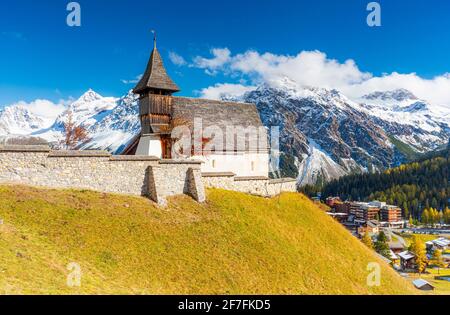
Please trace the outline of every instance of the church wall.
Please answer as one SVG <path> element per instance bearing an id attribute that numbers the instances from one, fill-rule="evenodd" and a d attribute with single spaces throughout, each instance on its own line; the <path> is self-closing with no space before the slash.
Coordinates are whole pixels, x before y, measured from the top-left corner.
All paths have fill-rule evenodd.
<path id="1" fill-rule="evenodd" d="M 232 155 L 228 154 L 214 154 L 203 156 L 195 156 L 194 159 L 203 161 L 202 168 L 202 173 L 225 172 L 230 172 L 235 174 L 239 177 L 267 177 L 269 173 L 269 155 L 266 153 L 237 153 Z"/>
<path id="2" fill-rule="evenodd" d="M 159 135 L 144 135 L 146 136 L 142 136 L 140 140 L 136 151 L 136 155 L 147 156 L 151 156 L 161 158 L 163 153 L 162 150 L 161 140 Z"/>
<path id="3" fill-rule="evenodd" d="M 197 201 L 202 202 L 206 200 L 204 187 L 219 188 L 243 192 L 268 197 L 277 195 L 281 192 L 288 191 L 296 191 L 296 181 L 290 179 L 279 181 L 270 180 L 263 176 L 238 177 L 231 173 L 212 173 L 208 176 L 202 176 L 201 162 L 193 160 L 184 161 L 162 160 L 147 156 L 114 156 L 102 151 L 51 151 L 47 148 L 37 147 L 4 147 L 0 146 L 0 184 L 21 184 L 41 187 L 86 189 L 104 192 L 126 194 L 149 197 L 160 205 L 165 205 L 168 197 L 177 195 L 186 194 L 191 196 Z"/>

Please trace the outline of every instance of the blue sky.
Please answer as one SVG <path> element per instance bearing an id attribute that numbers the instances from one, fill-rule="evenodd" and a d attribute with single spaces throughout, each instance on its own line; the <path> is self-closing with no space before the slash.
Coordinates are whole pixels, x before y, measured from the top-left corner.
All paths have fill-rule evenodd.
<path id="1" fill-rule="evenodd" d="M 211 58 L 210 49 L 227 47 L 233 56 L 253 50 L 261 54 L 269 52 L 277 56 L 295 56 L 301 52 L 317 50 L 340 63 L 352 58 L 360 70 L 376 76 L 394 72 L 415 73 L 425 80 L 450 72 L 450 2 L 439 0 L 412 0 L 378 1 L 382 8 L 382 27 L 371 28 L 366 25 L 368 0 L 341 0 L 289 1 L 283 0 L 171 1 L 169 6 L 166 1 L 129 0 L 80 0 L 82 26 L 71 28 L 66 25 L 66 5 L 70 2 L 63 0 L 15 0 L 0 2 L 0 107 L 22 100 L 27 101 L 43 98 L 55 101 L 79 96 L 90 87 L 105 96 L 120 96 L 132 88 L 133 84 L 124 84 L 121 80 L 131 80 L 143 72 L 152 46 L 151 29 L 158 30 L 158 46 L 170 74 L 182 89 L 181 95 L 195 96 L 199 90 L 218 83 L 238 83 L 251 84 L 248 72 L 234 75 L 222 68 L 212 75 L 193 61 L 196 56 Z M 171 51 L 185 58 L 187 65 L 176 65 L 168 59 Z"/>

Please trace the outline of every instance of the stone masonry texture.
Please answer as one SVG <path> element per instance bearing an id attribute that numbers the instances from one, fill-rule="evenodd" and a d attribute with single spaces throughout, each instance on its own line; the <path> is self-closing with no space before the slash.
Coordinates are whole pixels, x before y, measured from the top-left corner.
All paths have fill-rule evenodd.
<path id="1" fill-rule="evenodd" d="M 0 184 L 20 184 L 44 187 L 86 189 L 103 192 L 135 195 L 148 197 L 162 206 L 166 205 L 167 197 L 184 194 L 189 195 L 197 201 L 202 202 L 206 201 L 205 187 L 227 189 L 267 197 L 275 196 L 284 191 L 296 191 L 296 185 L 295 180 L 248 179 L 242 180 L 235 178 L 232 174 L 227 176 L 210 174 L 202 177 L 201 170 L 201 162 L 195 161 L 183 161 L 161 160 L 152 157 L 120 156 L 112 156 L 102 151 L 83 152 L 71 151 L 51 151 L 43 147 L 0 146 Z"/>

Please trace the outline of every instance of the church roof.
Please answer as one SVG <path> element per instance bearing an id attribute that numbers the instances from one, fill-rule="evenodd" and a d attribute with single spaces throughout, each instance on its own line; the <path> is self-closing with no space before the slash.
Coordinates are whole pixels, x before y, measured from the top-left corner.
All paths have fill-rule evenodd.
<path id="1" fill-rule="evenodd" d="M 257 151 L 267 150 L 268 144 L 267 132 L 262 122 L 258 111 L 255 104 L 223 101 L 181 97 L 173 97 L 173 108 L 172 119 L 176 121 L 178 119 L 187 123 L 192 130 L 195 119 L 201 119 L 203 129 L 214 126 L 219 128 L 223 134 L 224 138 L 224 144 L 226 143 L 227 131 L 227 127 L 238 128 L 250 128 L 263 131 L 262 135 L 265 139 L 258 139 L 259 142 Z M 241 139 L 249 136 L 238 131 L 236 141 L 244 140 L 245 146 L 244 150 L 249 150 L 251 146 L 248 139 Z"/>
<path id="2" fill-rule="evenodd" d="M 159 89 L 168 91 L 172 92 L 176 92 L 180 91 L 179 87 L 176 85 L 168 75 L 165 68 L 160 54 L 156 47 L 156 43 L 152 52 L 145 72 L 143 76 L 139 82 L 134 89 L 133 92 L 137 94 L 144 92 L 148 89 Z"/>
<path id="3" fill-rule="evenodd" d="M 247 134 L 237 133 L 232 150 L 239 151 L 255 151 L 267 153 L 269 147 L 267 130 L 265 129 L 258 112 L 256 105 L 248 103 L 229 102 L 213 100 L 189 98 L 185 97 L 173 97 L 172 108 L 172 120 L 188 126 L 192 131 L 195 119 L 201 119 L 202 128 L 205 133 L 205 128 L 215 126 L 219 127 L 223 135 L 224 150 L 229 151 L 226 146 L 227 140 L 227 127 L 231 127 L 254 128 L 259 130 L 257 148 L 254 148 L 254 143 L 250 143 Z M 134 154 L 138 144 L 140 136 L 140 133 L 129 145 L 123 154 Z M 240 142 L 245 147 L 239 147 Z"/>

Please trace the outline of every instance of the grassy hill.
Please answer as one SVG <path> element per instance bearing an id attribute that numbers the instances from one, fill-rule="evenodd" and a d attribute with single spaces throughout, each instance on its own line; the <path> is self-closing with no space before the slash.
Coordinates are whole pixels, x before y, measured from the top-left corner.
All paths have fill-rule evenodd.
<path id="1" fill-rule="evenodd" d="M 250 294 L 407 294 L 418 292 L 343 228 L 301 194 L 285 194 L 278 198 L 268 199 L 219 190 L 208 190 L 208 204 L 199 205 L 187 197 L 173 198 L 168 209 L 160 209 L 144 198 L 70 190 L 51 190 L 14 186 L 0 186 L 0 219 L 4 220 L 0 227 L 0 293 L 39 294 Z M 366 284 L 368 262 L 379 262 L 382 266 L 382 286 L 369 288 Z M 73 262 L 79 264 L 82 272 L 82 285 L 78 289 L 66 286 L 67 265 Z"/>

